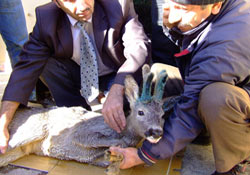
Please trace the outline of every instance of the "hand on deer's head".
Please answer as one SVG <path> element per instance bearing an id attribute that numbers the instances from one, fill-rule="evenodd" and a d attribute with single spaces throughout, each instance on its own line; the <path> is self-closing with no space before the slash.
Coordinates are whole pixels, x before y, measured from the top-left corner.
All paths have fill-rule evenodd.
<path id="1" fill-rule="evenodd" d="M 130 113 L 131 122 L 133 126 L 138 134 L 152 143 L 157 143 L 162 136 L 163 132 L 162 126 L 163 128 L 164 120 L 163 118 L 164 112 L 162 107 L 163 103 L 162 98 L 167 77 L 167 75 L 165 71 L 160 72 L 157 76 L 153 95 L 151 94 L 152 80 L 154 75 L 150 70 L 149 65 L 143 65 L 143 83 L 142 92 L 139 96 L 139 88 L 132 76 L 127 76 L 125 80 L 125 93 L 127 98 L 130 103 L 131 112 Z"/>

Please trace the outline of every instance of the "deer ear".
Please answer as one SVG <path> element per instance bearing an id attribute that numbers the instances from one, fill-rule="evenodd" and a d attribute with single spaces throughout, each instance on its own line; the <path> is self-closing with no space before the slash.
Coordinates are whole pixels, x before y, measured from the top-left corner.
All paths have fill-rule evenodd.
<path id="1" fill-rule="evenodd" d="M 138 98 L 139 88 L 136 82 L 132 76 L 131 75 L 127 75 L 125 79 L 125 94 L 130 104 L 133 104 Z"/>
<path id="2" fill-rule="evenodd" d="M 171 96 L 173 97 L 168 97 L 164 99 L 163 100 L 163 107 L 162 105 L 164 112 L 170 112 L 173 108 L 175 105 L 176 104 L 180 101 L 181 97 L 182 96 Z"/>

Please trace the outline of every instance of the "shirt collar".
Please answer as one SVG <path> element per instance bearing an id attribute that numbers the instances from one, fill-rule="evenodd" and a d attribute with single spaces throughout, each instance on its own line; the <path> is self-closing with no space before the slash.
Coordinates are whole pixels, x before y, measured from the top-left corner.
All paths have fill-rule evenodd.
<path id="1" fill-rule="evenodd" d="M 72 26 L 75 26 L 78 21 L 69 15 L 67 14 L 69 20 Z M 92 23 L 92 17 L 85 22 L 89 23 Z"/>

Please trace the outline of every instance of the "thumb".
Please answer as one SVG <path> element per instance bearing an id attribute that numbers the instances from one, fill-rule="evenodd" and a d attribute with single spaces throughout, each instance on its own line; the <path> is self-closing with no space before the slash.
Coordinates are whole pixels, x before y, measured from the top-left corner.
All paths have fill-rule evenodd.
<path id="1" fill-rule="evenodd" d="M 6 153 L 8 145 L 9 137 L 9 133 L 7 129 L 4 129 L 0 134 L 0 150 L 2 154 Z"/>
<path id="2" fill-rule="evenodd" d="M 110 151 L 112 155 L 116 154 L 114 155 L 119 154 L 123 154 L 124 153 L 124 149 L 119 147 L 115 147 L 113 146 L 109 148 Z"/>
<path id="3" fill-rule="evenodd" d="M 2 154 L 5 154 L 7 150 L 8 140 L 3 141 L 3 139 L 0 144 L 0 150 Z"/>

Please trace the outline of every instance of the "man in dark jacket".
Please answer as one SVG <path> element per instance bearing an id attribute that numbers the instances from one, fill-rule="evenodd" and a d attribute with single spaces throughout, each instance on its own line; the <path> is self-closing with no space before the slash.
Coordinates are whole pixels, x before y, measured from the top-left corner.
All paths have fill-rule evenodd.
<path id="1" fill-rule="evenodd" d="M 183 91 L 181 94 L 181 100 L 175 105 L 172 113 L 166 121 L 164 125 L 164 134 L 161 140 L 156 144 L 152 144 L 145 140 L 140 149 L 131 148 L 121 149 L 114 147 L 110 150 L 114 152 L 122 152 L 125 158 L 120 168 L 127 168 L 144 162 L 152 165 L 158 159 L 164 159 L 173 155 L 182 149 L 196 137 L 205 126 L 210 134 L 212 143 L 216 169 L 215 174 L 243 174 L 245 165 L 249 164 L 250 152 L 250 53 L 249 45 L 250 41 L 249 28 L 250 30 L 250 2 L 246 0 L 168 0 L 164 9 L 163 23 L 166 35 L 181 48 L 181 52 L 176 54 L 174 58 L 176 65 L 179 69 L 183 82 Z"/>
<path id="2" fill-rule="evenodd" d="M 84 69 L 80 65 L 81 61 L 87 61 L 86 55 L 90 55 L 88 58 L 95 57 L 96 65 L 96 74 L 100 87 L 103 83 L 111 87 L 102 111 L 106 121 L 113 122 L 113 116 L 124 116 L 123 108 L 124 80 L 126 75 L 131 74 L 139 81 L 141 72 L 140 69 L 144 63 L 148 62 L 150 57 L 150 41 L 145 34 L 142 26 L 139 22 L 133 6 L 133 1 L 119 0 L 55 0 L 55 1 L 36 8 L 36 23 L 32 32 L 29 37 L 29 41 L 25 44 L 19 61 L 13 71 L 3 96 L 0 114 L 0 150 L 3 154 L 6 150 L 9 137 L 8 126 L 19 104 L 26 105 L 30 94 L 40 76 L 48 87 L 52 94 L 57 106 L 82 106 L 88 109 L 89 105 L 80 92 L 82 84 L 80 70 L 85 70 L 94 64 L 85 65 Z M 120 127 L 113 125 L 113 128 L 119 131 L 125 127 L 125 116 L 124 119 L 118 121 Z M 84 38 L 90 49 L 85 49 L 81 44 Z M 94 74 L 90 72 L 82 75 L 88 77 Z M 81 48 L 86 54 L 80 53 Z M 90 85 L 90 83 L 86 83 L 83 85 Z M 86 37 L 81 37 L 83 33 Z M 96 85 L 94 89 L 99 89 Z"/>

